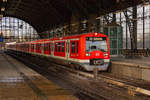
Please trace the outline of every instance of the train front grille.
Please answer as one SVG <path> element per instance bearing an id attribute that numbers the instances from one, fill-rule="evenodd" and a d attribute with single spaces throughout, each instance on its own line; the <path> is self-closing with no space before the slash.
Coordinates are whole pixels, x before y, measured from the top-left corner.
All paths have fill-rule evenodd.
<path id="1" fill-rule="evenodd" d="M 104 59 L 90 59 L 90 65 L 103 65 L 104 63 Z"/>

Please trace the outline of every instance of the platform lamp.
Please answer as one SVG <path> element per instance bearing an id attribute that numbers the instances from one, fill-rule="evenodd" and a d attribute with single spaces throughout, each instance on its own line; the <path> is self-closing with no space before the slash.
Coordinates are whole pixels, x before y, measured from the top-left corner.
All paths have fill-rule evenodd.
<path id="1" fill-rule="evenodd" d="M 3 13 L 5 10 L 4 6 L 3 8 L 2 6 L 0 13 L 0 21 L 1 21 L 3 17 Z"/>
<path id="2" fill-rule="evenodd" d="M 0 12 L 0 22 L 3 23 L 1 22 L 4 14 L 5 8 L 3 7 L 1 7 Z M 3 35 L 2 32 L 2 26 L 1 24 L 1 28 L 0 32 L 1 30 L 1 35 Z"/>
<path id="3" fill-rule="evenodd" d="M 5 8 L 3 6 L 1 9 L 1 12 L 4 12 L 5 10 Z"/>
<path id="4" fill-rule="evenodd" d="M 0 14 L 0 22 L 2 20 L 3 16 L 3 14 Z"/>
<path id="5" fill-rule="evenodd" d="M 1 23 L 3 16 L 3 14 L 0 14 L 0 23 Z M 0 31 L 1 31 L 1 30 L 0 29 Z"/>
<path id="6" fill-rule="evenodd" d="M 8 1 L 6 0 L 2 0 L 4 3 Z"/>
<path id="7" fill-rule="evenodd" d="M 5 11 L 5 3 L 7 3 L 7 0 L 2 0 L 4 5 L 1 7 L 1 15 L 2 13 L 3 12 Z"/>
<path id="8" fill-rule="evenodd" d="M 3 14 L 0 13 L 0 23 L 2 23 Z M 2 25 L 1 28 L 0 32 L 1 30 L 0 34 L 1 33 L 0 35 L 2 36 L 3 35 L 2 32 Z"/>
<path id="9" fill-rule="evenodd" d="M 2 0 L 3 4 L 4 4 L 1 8 L 1 15 L 2 13 L 3 12 L 5 11 L 5 5 L 7 2 L 7 0 Z"/>

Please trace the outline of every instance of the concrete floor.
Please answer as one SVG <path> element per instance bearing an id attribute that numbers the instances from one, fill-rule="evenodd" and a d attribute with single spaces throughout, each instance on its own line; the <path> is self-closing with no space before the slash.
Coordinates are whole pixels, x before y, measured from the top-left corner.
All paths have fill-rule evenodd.
<path id="1" fill-rule="evenodd" d="M 34 71 L 23 64 L 14 59 L 9 56 L 5 55 L 4 53 L 0 52 L 0 100 L 78 100 L 78 99 L 70 94 L 65 90 L 56 85 L 52 82 L 48 80 L 44 77 Z"/>

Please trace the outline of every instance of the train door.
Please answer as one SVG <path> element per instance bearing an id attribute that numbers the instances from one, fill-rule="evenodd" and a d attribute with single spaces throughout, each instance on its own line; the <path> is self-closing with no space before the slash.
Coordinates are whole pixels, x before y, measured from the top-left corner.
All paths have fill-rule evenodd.
<path id="1" fill-rule="evenodd" d="M 44 42 L 41 42 L 41 52 L 44 56 Z"/>
<path id="2" fill-rule="evenodd" d="M 49 42 L 48 44 L 47 42 L 48 50 L 48 54 L 51 55 L 51 42 Z"/>
<path id="3" fill-rule="evenodd" d="M 31 43 L 29 43 L 29 53 L 31 53 Z"/>
<path id="4" fill-rule="evenodd" d="M 69 59 L 70 55 L 70 40 L 66 40 L 66 59 Z"/>
<path id="5" fill-rule="evenodd" d="M 37 54 L 38 52 L 38 48 L 39 50 L 38 43 L 34 44 L 36 45 L 36 49 L 35 50 Z"/>
<path id="6" fill-rule="evenodd" d="M 34 53 L 35 51 L 34 52 L 35 48 L 35 46 L 32 42 L 31 47 L 31 52 Z"/>
<path id="7" fill-rule="evenodd" d="M 79 40 L 72 40 L 70 43 L 70 58 L 78 58 L 79 56 Z"/>
<path id="8" fill-rule="evenodd" d="M 47 51 L 47 45 L 44 41 L 44 54 L 48 54 Z"/>
<path id="9" fill-rule="evenodd" d="M 37 50 L 36 45 L 36 43 L 33 43 L 34 48 L 33 49 L 33 53 L 36 53 L 36 48 Z"/>
<path id="10" fill-rule="evenodd" d="M 51 42 L 51 56 L 54 56 L 54 42 Z"/>

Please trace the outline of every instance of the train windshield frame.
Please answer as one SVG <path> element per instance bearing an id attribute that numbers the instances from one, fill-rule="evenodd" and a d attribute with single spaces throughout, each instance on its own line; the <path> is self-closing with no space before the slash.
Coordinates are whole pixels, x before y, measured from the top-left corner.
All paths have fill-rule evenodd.
<path id="1" fill-rule="evenodd" d="M 106 37 L 86 37 L 86 52 L 100 51 L 104 52 L 108 52 L 107 40 Z"/>

